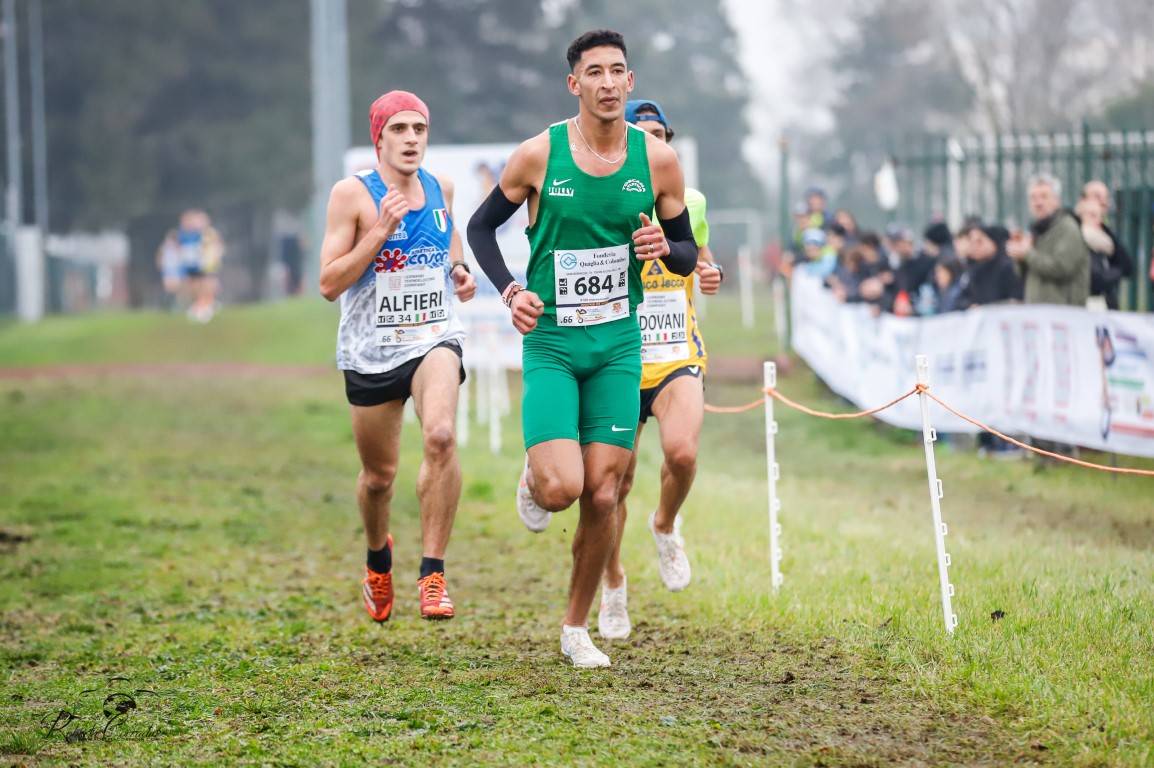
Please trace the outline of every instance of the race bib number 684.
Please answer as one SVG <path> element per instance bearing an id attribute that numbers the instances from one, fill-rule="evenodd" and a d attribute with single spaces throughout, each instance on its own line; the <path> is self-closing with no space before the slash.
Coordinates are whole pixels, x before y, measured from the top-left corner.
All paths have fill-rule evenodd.
<path id="1" fill-rule="evenodd" d="M 623 318 L 629 315 L 628 289 L 629 245 L 622 245 L 599 248 L 566 250 L 560 249 L 554 251 L 555 290 L 558 326 L 591 326 Z"/>

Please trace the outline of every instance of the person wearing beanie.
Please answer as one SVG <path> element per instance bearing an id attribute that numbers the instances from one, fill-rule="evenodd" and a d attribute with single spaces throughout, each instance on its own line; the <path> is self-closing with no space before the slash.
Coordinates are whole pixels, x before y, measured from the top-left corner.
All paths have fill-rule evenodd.
<path id="1" fill-rule="evenodd" d="M 1006 245 L 1011 235 L 1006 228 L 996 223 L 971 227 L 968 236 L 966 270 L 967 280 L 966 297 L 969 307 L 1020 301 L 1023 296 L 1022 282 L 1012 261 L 1006 253 Z"/>
<path id="2" fill-rule="evenodd" d="M 953 236 L 947 224 L 939 220 L 930 224 L 923 233 L 923 252 L 936 259 L 953 258 Z"/>
<path id="3" fill-rule="evenodd" d="M 968 256 L 965 267 L 964 302 L 971 308 L 988 305 L 1021 302 L 1023 297 L 1023 284 L 1015 265 L 1006 252 L 1006 246 L 1011 234 L 1003 225 L 971 222 L 966 239 Z M 979 455 L 1001 458 L 1014 458 L 1021 450 L 991 433 L 984 432 L 979 435 Z"/>
<path id="4" fill-rule="evenodd" d="M 698 250 L 696 273 L 683 277 L 673 274 L 661 260 L 647 261 L 642 267 L 645 300 L 637 310 L 642 329 L 642 358 L 641 405 L 637 436 L 651 417 L 658 422 L 663 453 L 657 506 L 647 522 L 656 544 L 658 571 L 666 588 L 673 592 L 687 588 L 692 576 L 681 530 L 680 510 L 689 494 L 696 472 L 697 447 L 704 416 L 703 383 L 708 362 L 694 302 L 695 281 L 705 295 L 717 294 L 722 278 L 721 268 L 714 264 L 708 247 L 709 227 L 706 218 L 706 198 L 700 191 L 686 187 L 684 196 Z M 626 498 L 634 484 L 639 438 L 619 492 L 616 540 L 603 576 L 598 623 L 599 635 L 609 639 L 626 639 L 632 630 L 627 605 L 626 574 L 620 557 L 627 513 Z M 629 100 L 626 105 L 626 120 L 662 142 L 669 142 L 674 133 L 659 103 L 651 100 Z"/>
<path id="5" fill-rule="evenodd" d="M 461 473 L 454 443 L 458 390 L 465 377 L 461 354 L 465 332 L 452 302 L 472 299 L 476 285 L 463 258 L 463 246 L 452 216 L 454 187 L 448 178 L 435 176 L 421 167 L 428 141 L 429 110 L 421 99 L 407 91 L 390 91 L 374 101 L 369 110 L 370 139 L 377 151 L 377 166 L 335 183 L 330 196 L 321 255 L 320 291 L 328 301 L 340 301 L 336 362 L 343 374 L 361 466 L 357 484 L 357 497 L 368 547 L 362 590 L 364 607 L 375 622 L 388 621 L 394 602 L 390 516 L 405 401 L 413 397 L 425 448 L 417 487 L 423 554 L 417 583 L 420 615 L 425 619 L 452 619 L 456 612 L 446 586 L 444 559 L 461 491 Z"/>

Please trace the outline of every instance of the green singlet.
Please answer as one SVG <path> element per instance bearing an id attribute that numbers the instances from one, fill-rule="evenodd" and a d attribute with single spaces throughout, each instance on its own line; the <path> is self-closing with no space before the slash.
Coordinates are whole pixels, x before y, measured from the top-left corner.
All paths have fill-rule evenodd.
<path id="1" fill-rule="evenodd" d="M 523 338 L 523 426 L 526 448 L 552 439 L 572 439 L 584 444 L 596 442 L 632 449 L 639 412 L 640 333 L 634 310 L 642 300 L 641 263 L 633 252 L 632 233 L 641 226 L 640 213 L 652 214 L 654 202 L 644 131 L 627 125 L 627 157 L 616 173 L 595 178 L 578 167 L 570 151 L 567 121 L 550 127 L 550 153 L 534 224 L 526 230 L 532 248 L 527 273 L 527 288 L 539 295 L 546 308 L 535 329 Z"/>

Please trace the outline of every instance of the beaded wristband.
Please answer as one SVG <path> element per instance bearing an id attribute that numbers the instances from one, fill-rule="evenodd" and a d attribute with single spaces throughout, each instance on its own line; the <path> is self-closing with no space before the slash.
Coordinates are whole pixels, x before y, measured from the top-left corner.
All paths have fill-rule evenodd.
<path id="1" fill-rule="evenodd" d="M 525 289 L 524 287 L 515 281 L 509 284 L 504 290 L 501 296 L 501 300 L 507 307 L 511 307 L 511 302 L 515 294 Z"/>

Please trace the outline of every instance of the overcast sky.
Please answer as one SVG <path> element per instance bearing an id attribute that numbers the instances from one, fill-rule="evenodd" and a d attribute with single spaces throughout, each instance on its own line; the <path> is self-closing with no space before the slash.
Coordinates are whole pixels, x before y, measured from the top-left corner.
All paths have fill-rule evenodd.
<path id="1" fill-rule="evenodd" d="M 829 56 L 829 42 L 815 25 L 825 25 L 830 19 L 815 17 L 813 7 L 790 0 L 723 0 L 739 39 L 739 58 L 750 79 L 752 98 L 748 118 L 753 132 L 744 149 L 746 156 L 754 165 L 762 182 L 771 188 L 776 186 L 779 137 L 786 126 L 806 121 L 820 125 L 829 119 L 825 103 L 819 99 L 822 89 L 815 86 L 815 78 L 807 76 L 807 71 L 823 67 Z M 823 3 L 821 8 L 839 18 L 841 3 Z"/>

